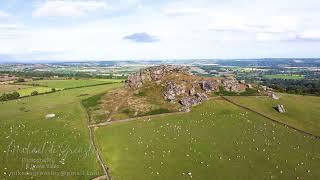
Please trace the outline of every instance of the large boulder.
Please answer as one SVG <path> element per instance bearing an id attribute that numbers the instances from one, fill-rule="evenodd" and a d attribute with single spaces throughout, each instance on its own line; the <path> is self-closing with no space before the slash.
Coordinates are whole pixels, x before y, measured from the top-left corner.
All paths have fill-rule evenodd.
<path id="1" fill-rule="evenodd" d="M 209 99 L 207 95 L 204 93 L 196 93 L 195 95 L 201 102 Z"/>
<path id="2" fill-rule="evenodd" d="M 212 81 L 201 81 L 200 84 L 202 89 L 207 92 L 215 91 L 218 87 L 218 82 Z"/>
<path id="3" fill-rule="evenodd" d="M 180 102 L 183 106 L 187 107 L 191 107 L 197 105 L 201 102 L 199 99 L 200 98 L 192 97 L 187 97 L 182 99 L 181 98 Z"/>
<path id="4" fill-rule="evenodd" d="M 227 78 L 223 80 L 222 83 L 223 86 L 226 91 L 236 92 L 240 92 L 244 90 L 244 89 L 243 85 L 242 87 L 240 82 L 233 78 Z"/>
<path id="5" fill-rule="evenodd" d="M 180 109 L 180 111 L 185 112 L 189 112 L 191 107 L 200 104 L 204 101 L 209 99 L 207 95 L 205 94 L 207 93 L 196 93 L 195 96 L 182 98 L 180 101 L 180 102 L 182 106 Z"/>
<path id="6" fill-rule="evenodd" d="M 186 93 L 187 89 L 186 91 L 186 86 L 183 84 L 177 84 L 174 82 L 168 82 L 166 85 L 165 89 L 164 96 L 165 99 L 170 101 L 175 100 L 175 97 Z"/>
<path id="7" fill-rule="evenodd" d="M 278 104 L 275 108 L 279 113 L 285 113 L 286 111 L 283 105 Z"/>
<path id="8" fill-rule="evenodd" d="M 192 87 L 189 91 L 189 95 L 192 96 L 194 96 L 196 93 L 196 91 L 194 87 Z"/>

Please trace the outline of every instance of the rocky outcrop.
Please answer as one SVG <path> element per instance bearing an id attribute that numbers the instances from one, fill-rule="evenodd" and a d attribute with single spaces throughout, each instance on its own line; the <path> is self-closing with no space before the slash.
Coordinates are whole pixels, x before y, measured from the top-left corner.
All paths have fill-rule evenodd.
<path id="1" fill-rule="evenodd" d="M 208 95 L 214 91 L 218 91 L 220 86 L 223 86 L 226 91 L 239 92 L 243 91 L 247 86 L 244 81 L 239 82 L 235 79 L 231 77 L 225 79 L 219 78 L 212 78 L 196 76 L 191 75 L 188 71 L 188 69 L 186 66 L 166 65 L 160 65 L 146 68 L 139 71 L 129 76 L 126 82 L 127 86 L 134 89 L 142 87 L 147 81 L 151 81 L 156 82 L 156 84 L 164 87 L 163 95 L 164 99 L 170 102 L 179 102 L 181 105 L 180 111 L 189 111 L 191 107 L 199 104 L 209 99 Z"/>
<path id="2" fill-rule="evenodd" d="M 126 82 L 127 85 L 132 88 L 138 88 L 142 86 L 146 81 L 154 81 L 158 83 L 159 85 L 161 82 L 162 78 L 169 74 L 176 73 L 178 73 L 189 74 L 188 69 L 186 66 L 168 65 L 162 65 L 158 66 L 154 66 L 143 69 L 133 74 L 129 75 L 129 76 Z"/>
<path id="3" fill-rule="evenodd" d="M 194 87 L 192 87 L 189 91 L 189 95 L 191 96 L 195 95 L 196 91 Z"/>
<path id="4" fill-rule="evenodd" d="M 219 82 L 215 81 L 203 81 L 199 84 L 201 84 L 201 87 L 204 91 L 209 92 L 217 90 L 219 86 Z"/>
<path id="5" fill-rule="evenodd" d="M 186 91 L 186 86 L 182 84 L 177 84 L 173 82 L 168 82 L 166 85 L 164 94 L 164 98 L 167 100 L 171 101 L 176 99 L 176 96 L 178 96 L 186 93 L 187 89 Z"/>
<path id="6" fill-rule="evenodd" d="M 265 94 L 273 99 L 278 100 L 279 98 L 273 91 L 269 90 L 266 92 L 267 93 Z"/>
<path id="7" fill-rule="evenodd" d="M 193 106 L 197 105 L 201 102 L 199 98 L 193 97 L 188 97 L 181 99 L 180 102 L 182 105 L 189 108 Z"/>
<path id="8" fill-rule="evenodd" d="M 180 102 L 182 106 L 183 107 L 179 110 L 185 112 L 189 112 L 191 107 L 200 104 L 204 101 L 208 100 L 209 99 L 207 95 L 205 94 L 207 93 L 196 93 L 195 96 L 187 97 L 181 99 Z"/>
<path id="9" fill-rule="evenodd" d="M 195 95 L 201 102 L 209 99 L 207 95 L 204 93 L 196 93 Z"/>
<path id="10" fill-rule="evenodd" d="M 226 91 L 237 92 L 241 92 L 244 88 L 243 89 L 243 84 L 235 79 L 233 78 L 229 78 L 222 80 L 222 84 L 224 88 Z"/>

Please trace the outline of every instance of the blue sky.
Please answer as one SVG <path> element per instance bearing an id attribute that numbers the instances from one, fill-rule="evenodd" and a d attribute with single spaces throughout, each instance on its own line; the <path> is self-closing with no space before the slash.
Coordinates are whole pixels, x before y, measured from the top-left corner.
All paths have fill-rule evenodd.
<path id="1" fill-rule="evenodd" d="M 18 60 L 22 61 L 33 60 L 37 61 L 46 60 L 85 60 L 158 59 L 209 58 L 251 58 L 274 57 L 320 57 L 320 0 L 314 0 L 254 0 L 165 0 L 159 1 L 151 0 L 19 0 L 0 0 L 0 61 L 9 60 Z"/>

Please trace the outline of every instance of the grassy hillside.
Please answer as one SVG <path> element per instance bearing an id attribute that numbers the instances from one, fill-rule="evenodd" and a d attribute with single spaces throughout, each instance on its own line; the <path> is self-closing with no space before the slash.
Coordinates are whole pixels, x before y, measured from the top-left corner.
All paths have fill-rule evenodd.
<path id="1" fill-rule="evenodd" d="M 267 179 L 304 179 L 315 180 L 320 178 L 319 168 L 320 164 L 320 140 L 304 135 L 296 131 L 274 123 L 254 113 L 247 112 L 223 100 L 216 100 L 207 102 L 194 108 L 190 113 L 183 115 L 175 115 L 156 118 L 151 121 L 148 119 L 101 127 L 96 132 L 97 141 L 104 157 L 110 168 L 111 176 L 115 179 L 188 179 L 196 179 L 237 180 L 242 179 L 246 180 Z"/>
<path id="2" fill-rule="evenodd" d="M 320 136 L 320 97 L 312 96 L 304 96 L 285 94 L 278 94 L 282 97 L 278 101 L 271 98 L 267 97 L 227 97 L 231 100 L 245 106 L 255 110 L 270 117 L 282 122 L 287 123 L 295 127 L 314 134 Z M 283 104 L 287 112 L 282 114 L 279 113 L 272 107 L 278 104 Z"/>
<path id="3" fill-rule="evenodd" d="M 94 95 L 122 85 L 123 84 L 114 84 L 91 87 L 62 91 L 50 94 L 25 98 L 14 101 L 0 102 L 0 122 L 1 140 L 0 147 L 1 151 L 0 156 L 1 160 L 0 167 L 0 176 L 4 179 L 28 179 L 31 177 L 37 179 L 41 178 L 35 173 L 54 173 L 50 175 L 41 176 L 42 179 L 60 179 L 64 176 L 64 179 L 89 179 L 98 176 L 102 174 L 89 140 L 86 114 L 80 103 L 81 100 Z M 57 117 L 50 119 L 46 119 L 45 116 L 52 113 Z M 18 175 L 11 174 L 18 171 L 30 174 Z"/>
<path id="4" fill-rule="evenodd" d="M 109 92 L 102 96 L 97 97 L 98 101 L 95 105 L 88 108 L 91 117 L 92 123 L 97 123 L 109 120 L 109 121 L 113 121 L 135 117 L 165 113 L 178 111 L 180 104 L 176 103 L 169 103 L 163 99 L 163 87 L 152 82 L 144 83 L 144 86 L 138 89 L 123 88 L 114 90 Z"/>

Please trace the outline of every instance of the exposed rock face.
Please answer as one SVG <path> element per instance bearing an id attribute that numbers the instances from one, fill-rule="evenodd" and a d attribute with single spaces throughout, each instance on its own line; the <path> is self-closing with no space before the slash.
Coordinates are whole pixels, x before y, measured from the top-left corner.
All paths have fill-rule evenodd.
<path id="1" fill-rule="evenodd" d="M 209 99 L 207 95 L 204 93 L 196 93 L 196 96 L 201 102 Z"/>
<path id="2" fill-rule="evenodd" d="M 204 101 L 209 99 L 207 95 L 205 94 L 207 93 L 196 93 L 195 96 L 187 97 L 181 99 L 180 102 L 182 106 L 182 109 L 181 107 L 180 111 L 189 112 L 191 107 L 200 104 Z"/>
<path id="3" fill-rule="evenodd" d="M 269 90 L 266 92 L 267 93 L 265 94 L 273 99 L 278 100 L 279 98 L 273 91 Z"/>
<path id="4" fill-rule="evenodd" d="M 241 84 L 237 80 L 232 78 L 230 78 L 222 80 L 222 83 L 226 91 L 239 92 L 242 90 Z"/>
<path id="5" fill-rule="evenodd" d="M 126 82 L 128 86 L 134 88 L 138 88 L 142 86 L 145 81 L 150 81 L 150 80 L 160 83 L 163 77 L 171 73 L 180 73 L 189 74 L 188 69 L 188 68 L 184 66 L 168 65 L 161 65 L 159 66 L 154 66 L 143 69 L 140 70 L 140 71 L 130 75 L 128 78 L 128 80 Z"/>
<path id="6" fill-rule="evenodd" d="M 199 98 L 193 97 L 186 97 L 188 98 L 181 99 L 180 102 L 183 106 L 190 107 L 197 105 L 201 102 Z"/>
<path id="7" fill-rule="evenodd" d="M 196 92 L 194 87 L 192 87 L 189 91 L 189 95 L 191 96 L 195 95 Z"/>
<path id="8" fill-rule="evenodd" d="M 218 84 L 217 82 L 207 81 L 202 81 L 201 83 L 201 87 L 204 91 L 209 92 L 213 91 L 217 89 L 218 89 Z"/>
<path id="9" fill-rule="evenodd" d="M 140 71 L 129 76 L 126 82 L 127 86 L 131 88 L 137 88 L 142 87 L 145 82 L 150 81 L 154 81 L 158 85 L 164 86 L 164 90 L 163 95 L 164 99 L 170 102 L 179 102 L 182 106 L 180 109 L 180 111 L 188 112 L 191 107 L 199 104 L 209 99 L 208 97 L 209 93 L 219 90 L 219 86 L 223 86 L 227 92 L 228 91 L 239 92 L 244 90 L 247 86 L 244 81 L 240 82 L 233 78 L 224 79 L 220 78 L 208 78 L 197 76 L 193 76 L 188 72 L 188 68 L 184 66 L 168 65 L 161 65 L 159 66 L 155 66 L 140 70 Z"/>
<path id="10" fill-rule="evenodd" d="M 186 93 L 186 86 L 182 84 L 177 84 L 173 82 L 168 82 L 166 85 L 166 89 L 164 93 L 164 97 L 165 99 L 170 101 L 175 100 L 175 97 Z"/>

